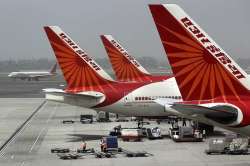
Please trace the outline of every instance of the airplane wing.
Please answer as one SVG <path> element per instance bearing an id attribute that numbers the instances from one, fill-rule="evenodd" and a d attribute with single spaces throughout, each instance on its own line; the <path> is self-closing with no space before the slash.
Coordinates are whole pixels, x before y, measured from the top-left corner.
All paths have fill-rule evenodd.
<path id="1" fill-rule="evenodd" d="M 27 78 L 40 78 L 48 75 L 30 75 L 32 76 L 27 76 Z"/>
<path id="2" fill-rule="evenodd" d="M 155 102 L 165 107 L 165 110 L 170 112 L 178 116 L 182 116 L 186 118 L 188 118 L 199 121 L 211 121 L 209 122 L 214 121 L 214 122 L 226 125 L 231 125 L 235 122 L 236 122 L 239 116 L 239 112 L 236 108 L 229 105 L 225 103 L 217 103 L 211 105 L 207 105 L 199 104 L 201 105 L 182 103 L 184 102 L 179 102 L 175 100 L 163 99 L 156 99 Z"/>

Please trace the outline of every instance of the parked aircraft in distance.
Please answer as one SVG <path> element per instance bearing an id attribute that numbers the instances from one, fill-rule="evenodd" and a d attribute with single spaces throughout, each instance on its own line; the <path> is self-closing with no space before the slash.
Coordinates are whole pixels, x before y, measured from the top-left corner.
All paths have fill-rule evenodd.
<path id="1" fill-rule="evenodd" d="M 124 49 L 119 42 L 114 39 L 111 35 L 101 35 L 101 39 L 108 55 L 110 61 L 113 69 L 115 72 L 116 80 L 121 81 L 129 82 L 130 81 L 135 81 L 140 82 L 149 81 L 153 82 L 162 81 L 169 78 L 171 76 L 159 75 L 153 75 L 146 70 L 135 58 Z"/>
<path id="2" fill-rule="evenodd" d="M 12 72 L 7 76 L 14 79 L 28 80 L 29 81 L 34 80 L 39 81 L 40 78 L 45 78 L 53 76 L 54 76 L 58 73 L 56 73 L 57 63 L 52 66 L 52 68 L 48 71 L 26 71 Z"/>
<path id="3" fill-rule="evenodd" d="M 47 100 L 50 100 L 93 109 L 99 111 L 104 111 L 131 116 L 144 117 L 165 117 L 169 115 L 162 106 L 152 100 L 159 98 L 168 98 L 177 101 L 182 101 L 178 87 L 174 78 L 170 77 L 162 81 L 154 82 L 149 81 L 145 82 L 122 82 L 114 81 L 93 59 L 88 56 L 86 52 L 79 47 L 70 37 L 57 26 L 49 26 L 44 28 L 51 46 L 53 49 L 66 81 L 67 85 L 66 89 L 44 89 L 45 95 Z"/>
<path id="4" fill-rule="evenodd" d="M 250 136 L 250 86 L 249 77 L 244 70 L 242 70 L 240 66 L 236 64 L 232 58 L 207 35 L 195 21 L 186 14 L 178 5 L 172 4 L 166 4 L 162 5 L 149 5 L 152 15 L 161 39 L 164 48 L 182 96 L 184 101 L 170 101 L 167 99 L 158 99 L 156 100 L 165 110 L 178 116 L 184 117 L 202 122 L 208 124 L 225 128 L 239 133 L 245 135 Z"/>

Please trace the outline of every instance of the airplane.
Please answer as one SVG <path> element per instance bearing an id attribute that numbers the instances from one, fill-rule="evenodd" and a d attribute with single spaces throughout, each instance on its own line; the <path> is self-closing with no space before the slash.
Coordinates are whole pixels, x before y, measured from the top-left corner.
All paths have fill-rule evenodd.
<path id="1" fill-rule="evenodd" d="M 57 63 L 55 63 L 49 71 L 24 71 L 16 72 L 12 72 L 7 76 L 14 79 L 19 79 L 23 80 L 27 79 L 29 81 L 34 80 L 39 81 L 40 78 L 45 78 L 49 77 L 57 75 L 56 74 Z"/>
<path id="2" fill-rule="evenodd" d="M 201 27 L 176 4 L 151 4 L 149 7 L 159 34 L 162 43 L 173 72 L 181 94 L 183 98 L 183 101 L 170 101 L 166 99 L 158 99 L 154 101 L 158 103 L 167 111 L 171 112 L 176 115 L 208 124 L 221 127 L 241 134 L 246 136 L 250 136 L 250 92 L 249 94 L 250 84 L 249 77 L 243 69 L 219 46 L 214 42 L 212 38 L 207 35 Z"/>
<path id="3" fill-rule="evenodd" d="M 125 48 L 121 46 L 121 44 L 110 35 L 101 35 L 101 39 L 107 53 L 113 69 L 115 72 L 116 80 L 121 81 L 129 82 L 130 81 L 135 81 L 139 82 L 150 81 L 154 82 L 155 81 L 162 81 L 167 79 L 173 76 L 159 75 L 153 75 L 148 72 L 132 55 L 127 52 Z"/>
<path id="4" fill-rule="evenodd" d="M 169 115 L 162 106 L 154 102 L 153 100 L 159 98 L 172 98 L 176 100 L 182 100 L 181 96 L 174 77 L 171 77 L 165 80 L 156 82 L 121 82 L 115 81 L 83 50 L 64 32 L 57 26 L 46 26 L 44 29 L 56 57 L 65 79 L 67 83 L 67 87 L 64 89 L 55 89 L 51 88 L 43 89 L 45 93 L 45 97 L 47 100 L 65 103 L 72 105 L 88 108 L 91 108 L 97 111 L 102 111 L 138 117 L 149 117 L 153 118 L 160 117 L 164 118 Z"/>

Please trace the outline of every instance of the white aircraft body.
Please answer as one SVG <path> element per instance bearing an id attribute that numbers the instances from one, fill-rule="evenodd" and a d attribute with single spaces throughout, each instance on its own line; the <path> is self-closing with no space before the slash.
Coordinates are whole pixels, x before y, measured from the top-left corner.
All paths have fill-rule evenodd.
<path id="1" fill-rule="evenodd" d="M 57 75 L 56 74 L 56 72 L 57 64 L 54 64 L 51 69 L 52 70 L 46 71 L 26 71 L 12 72 L 7 76 L 14 79 L 28 80 L 29 81 L 34 80 L 38 81 L 41 78 L 45 78 L 53 76 Z"/>

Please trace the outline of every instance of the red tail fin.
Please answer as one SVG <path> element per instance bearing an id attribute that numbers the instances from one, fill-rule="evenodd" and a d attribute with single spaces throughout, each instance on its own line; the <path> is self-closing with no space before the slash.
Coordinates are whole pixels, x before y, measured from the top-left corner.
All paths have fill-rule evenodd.
<path id="1" fill-rule="evenodd" d="M 108 84 L 111 79 L 105 71 L 92 59 L 87 55 L 85 51 L 84 51 L 65 33 L 57 26 L 50 26 L 48 27 L 44 27 L 46 33 L 50 43 L 54 51 L 55 55 L 62 70 L 65 79 L 68 85 L 67 89 L 75 89 L 88 90 L 92 90 L 93 87 L 97 87 L 97 89 L 101 89 L 101 85 Z"/>
<path id="2" fill-rule="evenodd" d="M 116 78 L 120 81 L 149 81 L 149 80 L 148 76 L 152 76 L 136 61 L 136 59 L 129 54 L 128 53 L 111 35 L 101 35 L 101 38 L 107 53 L 111 62 L 113 70 L 115 71 Z"/>
<path id="3" fill-rule="evenodd" d="M 212 99 L 219 96 L 224 98 L 225 101 L 229 95 L 238 97 L 241 94 L 248 92 L 247 87 L 247 75 L 225 52 L 177 5 L 168 4 L 166 5 L 149 5 L 152 14 L 162 42 L 164 47 L 182 95 L 185 100 L 201 100 Z"/>

